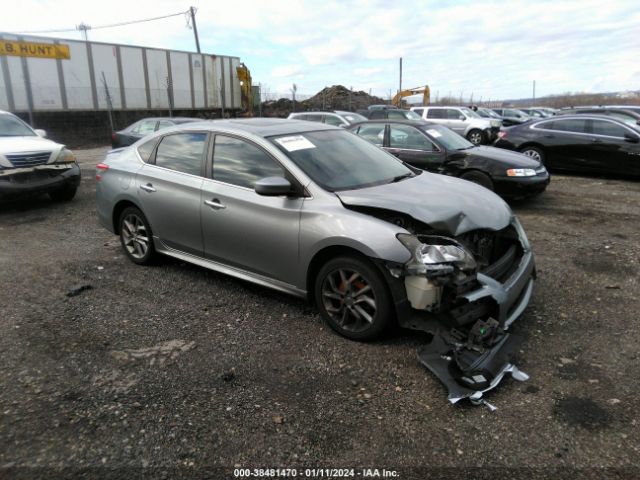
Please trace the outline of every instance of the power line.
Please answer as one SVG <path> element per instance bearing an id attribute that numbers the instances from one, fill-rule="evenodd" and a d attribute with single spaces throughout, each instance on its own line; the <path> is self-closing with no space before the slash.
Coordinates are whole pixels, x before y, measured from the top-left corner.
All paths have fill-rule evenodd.
<path id="1" fill-rule="evenodd" d="M 90 28 L 91 30 L 116 27 L 158 20 L 182 15 L 189 15 L 191 10 L 187 10 L 187 11 L 151 18 L 129 21 L 97 26 L 91 26 Z M 19 33 L 24 34 L 47 33 L 55 33 L 72 32 L 77 30 L 79 28 L 75 27 L 70 29 L 60 29 L 38 30 L 25 31 L 7 32 L 17 34 Z"/>

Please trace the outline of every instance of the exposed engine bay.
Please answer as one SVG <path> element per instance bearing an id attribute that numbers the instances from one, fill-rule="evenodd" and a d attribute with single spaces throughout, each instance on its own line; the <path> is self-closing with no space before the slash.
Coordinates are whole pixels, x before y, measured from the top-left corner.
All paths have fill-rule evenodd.
<path id="1" fill-rule="evenodd" d="M 466 232 L 454 237 L 450 233 L 436 231 L 406 215 L 379 209 L 357 207 L 358 210 L 402 227 L 410 233 L 398 234 L 397 238 L 411 254 L 411 258 L 404 264 L 383 263 L 389 274 L 396 279 L 394 297 L 398 319 L 402 327 L 425 331 L 432 335 L 432 341 L 418 350 L 419 361 L 437 376 L 448 387 L 450 403 L 455 403 L 467 397 L 475 404 L 483 404 L 496 409 L 484 400 L 483 393 L 494 388 L 508 372 L 516 380 L 525 381 L 528 377 L 513 364 L 513 357 L 520 340 L 507 330 L 524 310 L 530 298 L 535 274 L 532 253 L 523 230 L 515 217 L 507 227 L 497 231 L 483 229 Z"/>

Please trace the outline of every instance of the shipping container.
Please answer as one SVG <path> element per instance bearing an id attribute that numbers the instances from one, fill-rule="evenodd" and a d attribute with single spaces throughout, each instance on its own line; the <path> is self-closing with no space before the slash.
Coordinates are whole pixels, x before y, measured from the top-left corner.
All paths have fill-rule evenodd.
<path id="1" fill-rule="evenodd" d="M 15 112 L 63 112 L 104 110 L 123 111 L 183 110 L 250 111 L 250 95 L 242 93 L 251 85 L 249 72 L 238 57 L 96 42 L 0 33 L 0 109 Z"/>

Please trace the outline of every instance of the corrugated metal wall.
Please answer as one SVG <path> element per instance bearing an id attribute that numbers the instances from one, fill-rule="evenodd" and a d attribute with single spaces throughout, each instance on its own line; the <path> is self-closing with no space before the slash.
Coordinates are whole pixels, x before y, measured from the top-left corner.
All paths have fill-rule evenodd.
<path id="1" fill-rule="evenodd" d="M 60 43 L 70 46 L 70 60 L 60 59 L 0 56 L 0 109 L 12 111 L 28 111 L 30 95 L 33 111 L 104 110 L 108 108 L 108 96 L 114 110 L 159 109 L 221 109 L 224 98 L 224 109 L 241 109 L 240 87 L 236 69 L 240 62 L 239 58 L 130 46 L 7 34 L 0 33 L 0 40 L 12 40 L 42 43 Z"/>

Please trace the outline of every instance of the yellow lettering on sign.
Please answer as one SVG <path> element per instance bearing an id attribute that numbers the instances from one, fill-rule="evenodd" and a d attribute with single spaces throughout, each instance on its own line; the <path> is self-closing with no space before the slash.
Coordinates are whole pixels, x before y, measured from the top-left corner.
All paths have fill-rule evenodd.
<path id="1" fill-rule="evenodd" d="M 11 56 L 33 57 L 37 58 L 70 59 L 70 50 L 68 45 L 64 44 L 45 44 L 30 42 L 22 42 L 16 41 L 0 40 L 0 55 Z"/>

